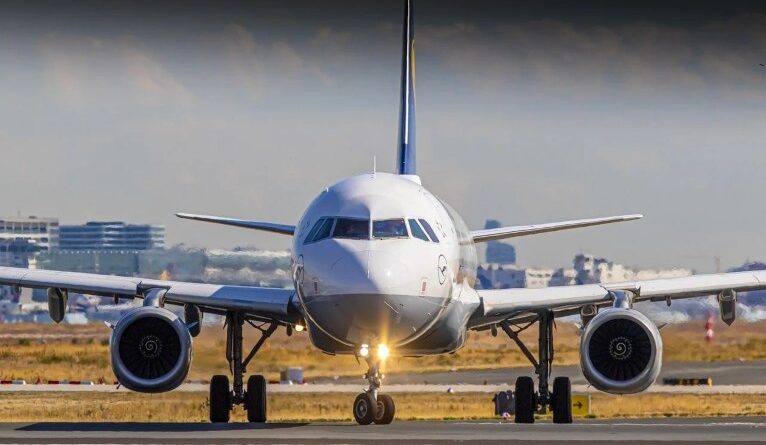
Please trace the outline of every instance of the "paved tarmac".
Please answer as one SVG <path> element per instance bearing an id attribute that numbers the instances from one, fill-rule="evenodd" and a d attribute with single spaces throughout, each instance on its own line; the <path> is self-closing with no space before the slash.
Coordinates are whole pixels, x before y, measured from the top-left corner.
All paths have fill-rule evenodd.
<path id="1" fill-rule="evenodd" d="M 383 386 L 384 392 L 390 394 L 413 393 L 484 393 L 491 394 L 501 391 L 512 389 L 512 385 L 493 385 L 459 384 L 454 385 L 438 384 L 387 384 Z M 766 385 L 728 385 L 706 386 L 679 386 L 653 385 L 644 392 L 651 393 L 678 394 L 766 394 Z M 59 393 L 88 392 L 119 393 L 126 393 L 131 391 L 125 388 L 112 385 L 0 385 L 0 393 L 17 392 Z M 296 393 L 334 393 L 357 394 L 367 387 L 363 382 L 359 383 L 342 384 L 268 385 L 268 392 L 273 394 Z M 207 393 L 209 389 L 208 384 L 185 384 L 173 391 L 186 392 Z M 601 392 L 588 385 L 578 384 L 572 386 L 572 392 L 577 393 L 596 393 Z"/>
<path id="2" fill-rule="evenodd" d="M 397 421 L 390 425 L 360 426 L 348 423 L 280 424 L 257 425 L 244 423 L 217 425 L 202 423 L 189 424 L 143 423 L 50 423 L 0 424 L 0 443 L 74 444 L 106 443 L 121 444 L 165 443 L 268 444 L 442 444 L 448 443 L 485 444 L 504 444 L 590 442 L 632 444 L 687 443 L 766 443 L 766 418 L 742 417 L 738 418 L 663 419 L 596 421 L 583 421 L 570 425 L 557 425 L 543 421 L 532 425 L 520 425 L 504 422 L 411 422 Z"/>
<path id="3" fill-rule="evenodd" d="M 766 385 L 766 361 L 721 362 L 664 363 L 658 383 L 664 378 L 676 377 L 689 378 L 711 377 L 714 385 Z M 517 368 L 502 368 L 482 370 L 464 370 L 452 372 L 392 374 L 386 376 L 384 384 L 445 384 L 449 385 L 464 384 L 512 385 L 518 376 L 535 374 L 531 367 Z M 579 366 L 562 366 L 553 368 L 553 376 L 565 376 L 570 377 L 575 385 L 587 385 Z M 346 377 L 341 377 L 337 379 L 330 377 L 314 379 L 317 383 L 348 383 L 361 382 L 362 378 Z"/>
<path id="4" fill-rule="evenodd" d="M 649 388 L 648 392 L 663 393 L 730 394 L 746 393 L 751 394 L 766 394 L 766 360 L 743 362 L 691 363 L 666 363 L 657 384 Z M 512 388 L 517 376 L 534 374 L 527 368 L 502 368 L 483 370 L 469 370 L 450 372 L 396 374 L 386 375 L 383 388 L 386 393 L 439 392 L 478 392 L 493 393 Z M 327 377 L 312 379 L 308 385 L 269 385 L 268 392 L 279 393 L 307 392 L 316 393 L 358 393 L 367 383 L 360 377 L 346 377 L 336 378 Z M 0 392 L 115 392 L 128 390 L 111 385 L 28 385 L 0 385 Z M 569 376 L 572 380 L 574 392 L 596 392 L 586 382 L 577 366 L 554 367 L 553 376 Z M 661 381 L 667 377 L 694 378 L 712 378 L 714 386 L 664 386 Z M 190 392 L 208 392 L 208 384 L 183 384 L 176 390 Z"/>

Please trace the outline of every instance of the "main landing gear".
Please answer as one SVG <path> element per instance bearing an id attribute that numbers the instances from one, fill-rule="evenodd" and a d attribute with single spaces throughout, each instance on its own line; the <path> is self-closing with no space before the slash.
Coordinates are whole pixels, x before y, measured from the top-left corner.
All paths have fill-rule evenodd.
<path id="1" fill-rule="evenodd" d="M 515 406 L 515 423 L 534 423 L 534 417 L 535 413 L 545 414 L 550 407 L 554 423 L 572 423 L 571 390 L 571 383 L 569 378 L 565 377 L 554 378 L 552 392 L 549 388 L 549 381 L 554 353 L 553 340 L 553 331 L 554 315 L 552 311 L 544 311 L 539 314 L 537 319 L 522 327 L 513 330 L 507 321 L 500 324 L 503 330 L 518 346 L 533 366 L 538 377 L 538 390 L 535 394 L 534 382 L 532 378 L 527 376 L 519 377 L 516 382 L 514 394 Z M 536 320 L 538 324 L 538 358 L 536 359 L 519 337 L 519 333 L 532 325 Z"/>
<path id="2" fill-rule="evenodd" d="M 364 345 L 362 351 L 367 351 L 361 354 L 367 362 L 368 366 L 368 370 L 365 376 L 369 383 L 368 389 L 356 397 L 353 406 L 353 412 L 354 418 L 359 425 L 368 425 L 372 423 L 379 424 L 389 424 L 393 421 L 395 414 L 395 405 L 393 399 L 388 395 L 379 393 L 382 377 L 380 373 L 380 356 L 375 361 L 371 357 L 368 349 Z"/>
<path id="3" fill-rule="evenodd" d="M 258 325 L 247 319 L 240 313 L 230 311 L 226 316 L 227 338 L 226 357 L 233 375 L 233 388 L 230 389 L 228 375 L 216 375 L 211 378 L 209 395 L 210 409 L 209 414 L 211 423 L 224 423 L 229 421 L 231 411 L 235 405 L 243 405 L 247 412 L 248 422 L 265 423 L 267 418 L 266 381 L 262 375 L 252 375 L 248 378 L 246 389 L 244 383 L 244 376 L 247 366 L 265 342 L 277 328 L 277 323 Z M 243 340 L 242 329 L 245 322 L 261 331 L 261 337 L 251 350 L 247 357 L 243 359 Z"/>

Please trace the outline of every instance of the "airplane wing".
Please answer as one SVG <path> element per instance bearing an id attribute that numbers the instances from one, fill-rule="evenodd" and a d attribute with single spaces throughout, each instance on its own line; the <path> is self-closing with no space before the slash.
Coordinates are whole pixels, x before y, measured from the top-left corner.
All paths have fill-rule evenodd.
<path id="1" fill-rule="evenodd" d="M 748 271 L 742 272 L 702 275 L 686 277 L 604 284 L 595 284 L 553 287 L 538 289 L 515 288 L 511 289 L 483 290 L 477 291 L 483 302 L 479 312 L 471 321 L 470 326 L 475 329 L 494 324 L 500 321 L 522 317 L 544 310 L 553 310 L 556 316 L 564 316 L 578 313 L 582 306 L 593 304 L 600 306 L 611 305 L 614 291 L 630 291 L 634 296 L 633 302 L 648 301 L 661 301 L 714 295 L 724 291 L 749 291 L 766 289 L 766 271 Z"/>
<path id="2" fill-rule="evenodd" d="M 180 218 L 206 222 L 233 226 L 250 229 L 265 231 L 287 235 L 293 235 L 295 231 L 295 226 L 265 222 L 254 221 L 215 216 L 181 213 L 177 213 L 176 216 Z"/>
<path id="3" fill-rule="evenodd" d="M 485 242 L 495 240 L 543 233 L 584 227 L 635 220 L 643 217 L 643 215 L 637 214 L 610 217 L 587 219 L 519 226 L 504 227 L 492 229 L 477 230 L 471 232 L 474 242 Z"/>
<path id="4" fill-rule="evenodd" d="M 252 316 L 274 320 L 289 321 L 297 319 L 298 314 L 293 305 L 294 289 L 284 289 L 220 285 L 181 282 L 69 272 L 0 267 L 0 285 L 33 288 L 54 288 L 82 294 L 124 298 L 142 298 L 151 290 L 165 290 L 164 299 L 166 303 L 177 304 L 192 304 L 207 312 L 216 313 L 224 313 L 228 311 L 238 311 Z"/>

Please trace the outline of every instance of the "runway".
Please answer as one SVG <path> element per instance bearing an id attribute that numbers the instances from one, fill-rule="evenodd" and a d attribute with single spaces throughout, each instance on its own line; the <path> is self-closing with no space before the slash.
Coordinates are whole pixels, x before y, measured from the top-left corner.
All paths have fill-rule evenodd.
<path id="1" fill-rule="evenodd" d="M 385 392 L 391 394 L 414 393 L 494 393 L 511 389 L 514 385 L 440 384 L 393 384 L 384 386 Z M 708 386 L 680 386 L 652 385 L 643 393 L 678 394 L 766 394 L 766 385 L 730 385 Z M 131 390 L 111 385 L 1 385 L 0 392 L 37 392 L 42 393 L 79 392 L 127 393 Z M 268 392 L 275 394 L 298 393 L 335 393 L 356 394 L 362 391 L 366 386 L 362 383 L 356 384 L 340 384 L 268 385 Z M 184 384 L 173 391 L 186 392 L 207 393 L 210 385 L 204 384 Z M 601 392 L 588 385 L 578 384 L 572 386 L 572 392 L 584 394 Z"/>
<path id="2" fill-rule="evenodd" d="M 745 362 L 687 363 L 668 363 L 664 365 L 658 383 L 649 388 L 646 392 L 663 393 L 725 394 L 766 394 L 766 360 Z M 384 386 L 387 393 L 442 392 L 446 391 L 492 393 L 511 388 L 517 376 L 534 374 L 527 368 L 501 368 L 482 370 L 465 370 L 449 372 L 394 374 L 385 376 Z M 357 393 L 367 384 L 361 377 L 342 377 L 338 378 L 324 377 L 309 380 L 309 385 L 269 385 L 268 391 L 274 393 L 292 393 L 296 392 L 319 393 Z M 116 392 L 129 390 L 111 385 L 28 385 L 0 385 L 0 392 Z M 553 376 L 567 376 L 572 379 L 573 391 L 581 393 L 596 392 L 586 382 L 577 366 L 563 366 L 554 368 Z M 665 377 L 709 377 L 713 379 L 714 386 L 667 386 L 660 384 Z M 208 384 L 192 383 L 182 385 L 176 391 L 197 392 L 208 392 Z"/>
<path id="3" fill-rule="evenodd" d="M 384 426 L 360 426 L 347 423 L 283 424 L 252 425 L 247 423 L 220 425 L 207 424 L 119 423 L 46 423 L 0 424 L 0 443 L 81 444 L 99 443 L 132 444 L 156 443 L 277 444 L 441 444 L 448 443 L 491 444 L 508 443 L 512 444 L 590 442 L 644 444 L 656 444 L 671 441 L 678 443 L 757 443 L 766 441 L 766 418 L 742 418 L 627 420 L 603 421 L 585 421 L 570 425 L 558 425 L 540 422 L 532 425 L 519 425 L 503 422 L 398 422 Z"/>

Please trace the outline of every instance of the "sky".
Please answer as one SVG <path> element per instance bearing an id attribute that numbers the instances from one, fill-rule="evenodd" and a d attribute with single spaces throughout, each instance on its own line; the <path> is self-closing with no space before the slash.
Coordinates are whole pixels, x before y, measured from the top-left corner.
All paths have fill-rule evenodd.
<path id="1" fill-rule="evenodd" d="M 395 170 L 402 4 L 398 1 L 359 0 L 355 1 L 147 2 L 2 2 L 0 12 L 0 213 L 59 217 L 65 225 L 100 219 L 167 225 L 169 243 L 208 247 L 254 246 L 273 249 L 290 248 L 289 237 L 179 220 L 173 212 L 204 213 L 293 224 L 320 190 L 346 176 L 370 171 L 375 156 L 379 170 Z M 646 214 L 640 221 L 515 240 L 520 264 L 531 266 L 568 266 L 576 252 L 588 252 L 638 268 L 687 267 L 709 273 L 719 256 L 723 268 L 766 257 L 766 207 L 762 203 L 766 180 L 766 66 L 766 7 L 763 3 L 607 2 L 415 1 L 418 169 L 424 185 L 458 210 L 472 228 L 481 228 L 488 217 L 513 225 L 632 213 Z"/>

